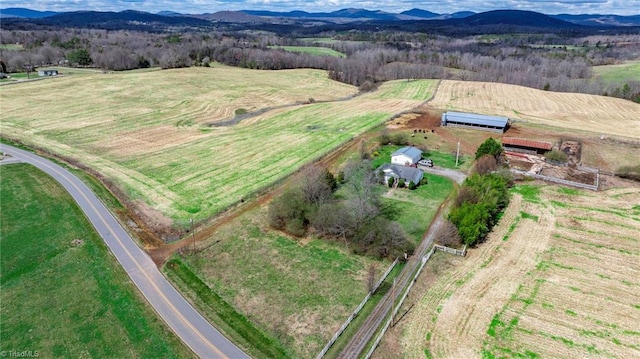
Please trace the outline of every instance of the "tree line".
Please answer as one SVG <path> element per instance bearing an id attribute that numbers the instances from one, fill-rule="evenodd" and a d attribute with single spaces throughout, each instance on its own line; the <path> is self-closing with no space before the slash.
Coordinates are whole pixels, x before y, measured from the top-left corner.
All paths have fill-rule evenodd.
<path id="1" fill-rule="evenodd" d="M 309 45 L 309 41 L 267 33 L 222 31 L 174 33 L 156 33 L 86 29 L 58 29 L 60 30 L 0 31 L 0 41 L 4 44 L 20 44 L 22 49 L 0 47 L 0 56 L 5 72 L 19 72 L 27 65 L 41 66 L 52 65 L 91 66 L 106 70 L 124 70 L 148 67 L 170 68 L 207 65 L 214 61 L 244 68 L 275 70 L 298 68 L 311 68 L 327 70 L 332 79 L 357 86 L 369 85 L 389 80 L 427 78 L 469 80 L 507 83 L 554 91 L 578 92 L 613 96 L 640 101 L 640 82 L 628 81 L 625 86 L 607 84 L 592 78 L 591 66 L 617 63 L 638 58 L 635 48 L 640 42 L 640 35 L 611 35 L 574 38 L 551 34 L 497 35 L 470 36 L 455 38 L 440 35 L 386 31 L 380 32 L 353 31 L 346 34 L 327 33 L 319 35 L 336 38 L 335 42 L 314 44 L 329 47 L 348 55 L 344 58 L 288 52 L 270 47 L 288 45 Z"/>
<path id="2" fill-rule="evenodd" d="M 455 227 L 447 225 L 441 234 L 449 244 L 456 244 L 450 240 L 454 238 L 469 246 L 474 245 L 483 240 L 499 219 L 499 214 L 505 209 L 509 202 L 509 188 L 512 178 L 508 170 L 501 166 L 503 152 L 501 144 L 489 137 L 476 151 L 476 162 L 474 166 L 474 173 L 465 180 L 458 193 L 448 216 L 449 220 Z"/>

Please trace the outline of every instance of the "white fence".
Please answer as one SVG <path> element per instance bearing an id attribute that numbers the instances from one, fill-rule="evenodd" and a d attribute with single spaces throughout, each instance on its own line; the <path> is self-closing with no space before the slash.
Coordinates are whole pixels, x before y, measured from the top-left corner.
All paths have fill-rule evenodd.
<path id="1" fill-rule="evenodd" d="M 599 187 L 599 174 L 600 173 L 596 172 L 596 177 L 595 184 L 591 185 L 578 182 L 571 181 L 558 178 L 537 174 L 511 169 L 512 172 L 521 174 L 525 176 L 546 181 L 557 183 L 569 186 L 587 189 L 594 191 L 598 191 Z"/>
<path id="2" fill-rule="evenodd" d="M 464 257 L 465 255 L 466 257 L 466 246 L 461 250 L 444 246 L 436 244 L 434 247 L 435 249 L 448 253 Z"/>
<path id="3" fill-rule="evenodd" d="M 317 356 L 316 359 L 321 359 L 327 352 L 352 321 L 354 319 L 370 298 L 372 294 L 376 291 L 390 273 L 397 263 L 399 259 L 396 259 L 390 266 L 375 285 L 373 289 L 367 294 L 363 300 L 338 330 Z"/>
<path id="4" fill-rule="evenodd" d="M 427 262 L 436 250 L 435 245 L 422 259 L 422 263 L 414 276 L 410 284 L 397 304 L 395 308 L 391 308 L 392 310 L 392 314 L 386 322 L 376 339 L 365 356 L 365 359 L 369 359 L 379 344 L 383 337 L 386 331 L 391 324 L 395 316 L 399 310 L 403 302 L 410 291 Z M 393 306 L 393 299 L 390 305 Z"/>

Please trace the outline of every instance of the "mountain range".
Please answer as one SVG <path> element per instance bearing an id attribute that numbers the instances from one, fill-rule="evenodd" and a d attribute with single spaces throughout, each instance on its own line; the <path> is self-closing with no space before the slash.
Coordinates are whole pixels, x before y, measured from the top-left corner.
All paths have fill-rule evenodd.
<path id="1" fill-rule="evenodd" d="M 465 33 L 471 34 L 487 31 L 513 32 L 518 28 L 523 31 L 527 29 L 541 29 L 545 31 L 564 30 L 576 31 L 587 34 L 602 31 L 620 31 L 614 29 L 622 29 L 626 32 L 637 33 L 640 26 L 640 15 L 629 16 L 607 15 L 577 15 L 563 14 L 551 16 L 536 12 L 517 10 L 497 10 L 480 13 L 460 12 L 449 14 L 440 14 L 416 8 L 396 14 L 387 12 L 352 8 L 331 12 L 313 13 L 302 11 L 279 12 L 250 10 L 238 11 L 222 11 L 214 13 L 196 14 L 182 14 L 175 12 L 165 11 L 155 14 L 147 12 L 128 10 L 117 12 L 84 11 L 64 12 L 39 11 L 22 8 L 0 9 L 1 27 L 5 29 L 32 29 L 41 26 L 91 28 L 112 30 L 125 29 L 147 31 L 162 31 L 170 29 L 189 28 L 238 30 L 239 28 L 269 31 L 282 34 L 294 32 L 310 35 L 321 31 L 380 30 L 429 32 L 434 31 L 451 35 Z"/>

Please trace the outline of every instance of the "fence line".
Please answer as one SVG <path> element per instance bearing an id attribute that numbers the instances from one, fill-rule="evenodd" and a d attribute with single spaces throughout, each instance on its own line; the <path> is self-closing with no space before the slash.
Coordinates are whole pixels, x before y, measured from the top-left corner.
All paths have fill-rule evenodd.
<path id="1" fill-rule="evenodd" d="M 434 247 L 435 249 L 448 253 L 464 257 L 465 255 L 466 257 L 466 244 L 462 250 L 457 249 L 444 246 L 436 244 Z"/>
<path id="2" fill-rule="evenodd" d="M 351 322 L 354 319 L 370 298 L 372 294 L 376 291 L 393 269 L 399 260 L 397 258 L 388 268 L 373 288 L 365 297 L 358 306 L 333 336 L 318 355 L 317 355 L 316 359 L 321 359 L 328 351 L 338 338 L 341 335 Z"/>
<path id="3" fill-rule="evenodd" d="M 383 337 L 386 331 L 391 324 L 393 319 L 399 310 L 403 302 L 407 296 L 411 289 L 417 278 L 420 274 L 427 262 L 431 257 L 435 251 L 435 245 L 422 259 L 422 263 L 414 276 L 410 284 L 407 288 L 399 302 L 397 304 L 395 308 L 393 308 L 393 300 L 391 301 L 391 305 L 392 314 L 386 322 L 379 334 L 367 353 L 364 358 L 369 359 L 379 344 Z"/>
<path id="4" fill-rule="evenodd" d="M 598 191 L 599 187 L 599 178 L 596 178 L 596 184 L 592 185 L 562 179 L 548 176 L 521 171 L 512 169 L 512 172 L 517 173 L 530 177 L 543 180 L 557 183 L 575 187 L 587 189 L 595 191 Z M 599 176 L 599 175 L 596 171 L 596 175 Z"/>

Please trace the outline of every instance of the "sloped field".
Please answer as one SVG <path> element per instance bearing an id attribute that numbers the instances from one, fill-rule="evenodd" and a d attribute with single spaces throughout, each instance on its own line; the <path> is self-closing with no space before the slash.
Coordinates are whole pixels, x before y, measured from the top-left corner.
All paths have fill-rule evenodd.
<path id="1" fill-rule="evenodd" d="M 304 164 L 323 155 L 357 135 L 380 124 L 395 114 L 412 108 L 431 97 L 434 81 L 398 81 L 385 84 L 381 90 L 346 100 L 328 102 L 357 94 L 354 87 L 328 80 L 325 72 L 309 70 L 264 71 L 214 67 L 80 76 L 1 87 L 0 91 L 3 107 L 0 117 L 1 134 L 76 160 L 99 172 L 114 183 L 141 206 L 176 220 L 205 218 L 288 175 Z M 267 110 L 232 126 L 209 127 L 209 123 L 232 118 L 238 108 L 250 111 Z M 311 97 L 319 103 L 299 105 Z"/>
<path id="2" fill-rule="evenodd" d="M 488 240 L 456 265 L 440 270 L 434 283 L 426 289 L 406 319 L 401 332 L 401 351 L 409 358 L 482 357 L 574 358 L 579 357 L 626 358 L 640 356 L 640 302 L 637 294 L 640 290 L 640 236 L 640 188 L 615 189 L 597 193 L 549 186 L 542 186 L 539 192 L 534 186 L 522 186 L 518 191 L 503 218 Z"/>
<path id="3" fill-rule="evenodd" d="M 506 116 L 513 119 L 520 119 L 539 124 L 591 132 L 636 138 L 640 138 L 640 104 L 625 100 L 609 97 L 572 93 L 549 92 L 520 86 L 494 83 L 454 81 L 443 80 L 440 84 L 433 99 L 430 103 L 433 107 L 449 110 Z"/>

